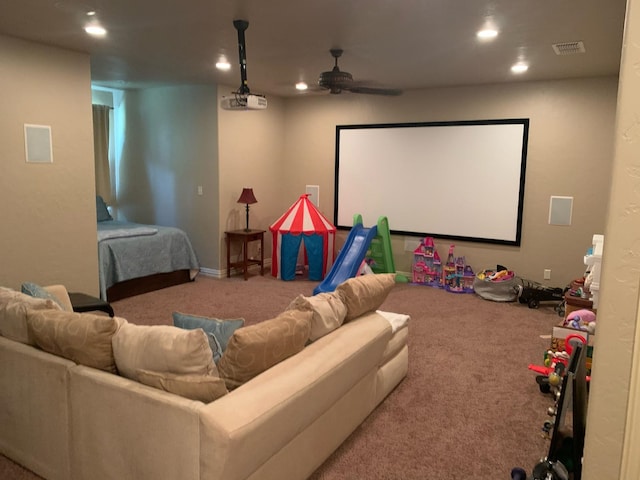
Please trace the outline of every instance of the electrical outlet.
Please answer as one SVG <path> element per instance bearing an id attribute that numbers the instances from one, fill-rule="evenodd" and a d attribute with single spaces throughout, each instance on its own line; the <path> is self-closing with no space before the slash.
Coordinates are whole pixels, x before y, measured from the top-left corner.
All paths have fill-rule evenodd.
<path id="1" fill-rule="evenodd" d="M 550 280 L 551 278 L 551 269 L 545 269 L 543 278 L 546 280 Z"/>

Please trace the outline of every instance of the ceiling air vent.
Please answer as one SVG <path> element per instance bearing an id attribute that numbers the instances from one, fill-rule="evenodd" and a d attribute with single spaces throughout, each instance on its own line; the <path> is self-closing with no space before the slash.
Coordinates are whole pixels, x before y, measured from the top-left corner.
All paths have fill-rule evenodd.
<path id="1" fill-rule="evenodd" d="M 585 49 L 583 41 L 576 41 L 574 42 L 568 42 L 553 44 L 552 47 L 556 54 L 557 55 L 568 55 L 580 53 L 585 53 Z"/>

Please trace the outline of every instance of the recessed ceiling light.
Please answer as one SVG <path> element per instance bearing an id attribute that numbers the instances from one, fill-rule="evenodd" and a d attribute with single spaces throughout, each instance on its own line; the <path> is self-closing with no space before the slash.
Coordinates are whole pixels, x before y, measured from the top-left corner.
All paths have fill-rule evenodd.
<path id="1" fill-rule="evenodd" d="M 88 16 L 95 16 L 96 14 L 96 12 L 94 11 L 89 11 L 85 14 Z"/>
<path id="2" fill-rule="evenodd" d="M 526 72 L 529 68 L 527 64 L 523 63 L 517 63 L 510 68 L 512 72 L 517 74 Z"/>
<path id="3" fill-rule="evenodd" d="M 220 59 L 215 65 L 217 69 L 221 70 L 226 71 L 230 70 L 231 66 L 231 64 L 225 59 Z"/>
<path id="4" fill-rule="evenodd" d="M 298 82 L 297 84 L 296 82 L 295 88 L 300 91 L 304 91 L 308 89 L 308 85 L 304 82 Z"/>
<path id="5" fill-rule="evenodd" d="M 105 28 L 104 28 L 98 24 L 90 24 L 86 26 L 85 26 L 84 30 L 89 34 L 93 36 L 101 37 L 106 35 L 107 32 Z"/>
<path id="6" fill-rule="evenodd" d="M 484 29 L 477 32 L 477 36 L 479 39 L 486 40 L 496 38 L 498 34 L 498 31 L 493 29 Z"/>

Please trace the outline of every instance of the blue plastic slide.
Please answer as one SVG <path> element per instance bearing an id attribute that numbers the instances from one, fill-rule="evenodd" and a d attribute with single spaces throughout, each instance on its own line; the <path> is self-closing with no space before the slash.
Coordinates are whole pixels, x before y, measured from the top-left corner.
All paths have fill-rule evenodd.
<path id="1" fill-rule="evenodd" d="M 355 277 L 368 251 L 371 241 L 377 234 L 377 226 L 370 228 L 366 228 L 360 223 L 353 226 L 339 254 L 330 271 L 322 282 L 313 291 L 314 295 L 320 293 L 334 291 L 339 284 L 350 278 Z"/>

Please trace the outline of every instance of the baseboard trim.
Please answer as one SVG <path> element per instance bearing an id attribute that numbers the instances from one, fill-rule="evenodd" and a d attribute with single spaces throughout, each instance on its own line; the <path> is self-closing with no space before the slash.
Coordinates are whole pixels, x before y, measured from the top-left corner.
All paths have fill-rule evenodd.
<path id="1" fill-rule="evenodd" d="M 219 279 L 226 278 L 227 274 L 227 269 L 213 269 L 205 267 L 200 267 L 200 273 L 202 275 Z M 270 273 L 271 259 L 264 259 L 264 269 L 265 275 Z M 253 274 L 259 274 L 260 267 L 257 265 L 249 265 L 249 271 Z M 241 269 L 235 268 L 231 268 L 231 275 L 238 275 L 243 273 Z"/>

